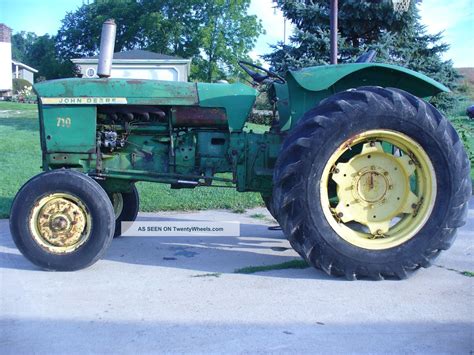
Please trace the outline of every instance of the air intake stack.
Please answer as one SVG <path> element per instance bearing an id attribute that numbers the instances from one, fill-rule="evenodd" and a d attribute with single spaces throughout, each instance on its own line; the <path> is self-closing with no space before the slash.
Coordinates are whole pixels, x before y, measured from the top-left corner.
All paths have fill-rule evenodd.
<path id="1" fill-rule="evenodd" d="M 116 33 L 116 25 L 114 19 L 109 19 L 104 22 L 102 27 L 100 49 L 99 59 L 98 64 L 97 75 L 102 78 L 110 77 L 113 57 Z"/>

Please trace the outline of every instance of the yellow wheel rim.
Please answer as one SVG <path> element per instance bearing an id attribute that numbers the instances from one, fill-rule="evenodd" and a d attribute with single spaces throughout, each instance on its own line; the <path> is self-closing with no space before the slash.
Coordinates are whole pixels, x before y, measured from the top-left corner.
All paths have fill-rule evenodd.
<path id="1" fill-rule="evenodd" d="M 118 219 L 123 210 L 124 205 L 123 204 L 123 197 L 121 193 L 112 193 L 111 195 L 111 199 L 114 211 L 115 219 Z"/>
<path id="2" fill-rule="evenodd" d="M 433 209 L 436 196 L 436 176 L 430 159 L 421 146 L 411 138 L 399 132 L 388 130 L 371 130 L 358 135 L 346 141 L 332 154 L 323 171 L 320 187 L 321 205 L 326 219 L 337 234 L 346 241 L 358 247 L 375 250 L 388 249 L 402 244 L 415 236 L 427 221 Z"/>
<path id="3" fill-rule="evenodd" d="M 29 221 L 30 229 L 34 240 L 42 247 L 52 253 L 59 254 L 64 254 L 69 253 L 75 250 L 85 243 L 90 236 L 91 228 L 91 218 L 87 208 L 78 198 L 70 194 L 64 193 L 54 193 L 41 198 L 40 200 L 36 202 L 30 214 Z"/>

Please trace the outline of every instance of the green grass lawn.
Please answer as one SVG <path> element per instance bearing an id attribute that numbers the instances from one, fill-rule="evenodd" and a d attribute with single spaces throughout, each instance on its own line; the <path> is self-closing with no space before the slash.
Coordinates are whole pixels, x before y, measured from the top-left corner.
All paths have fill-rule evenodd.
<path id="1" fill-rule="evenodd" d="M 11 204 L 15 195 L 22 185 L 30 178 L 41 171 L 41 152 L 39 142 L 38 123 L 36 105 L 14 103 L 8 102 L 0 102 L 0 159 L 1 168 L 0 175 L 0 218 L 8 217 Z M 137 183 L 141 200 L 141 211 L 149 212 L 163 210 L 193 210 L 217 208 L 231 209 L 237 212 L 242 212 L 246 209 L 263 205 L 260 195 L 256 193 L 238 193 L 232 188 L 218 188 L 200 187 L 193 189 L 171 190 L 168 185 L 153 183 Z M 262 126 L 252 125 L 253 130 L 262 130 Z"/>

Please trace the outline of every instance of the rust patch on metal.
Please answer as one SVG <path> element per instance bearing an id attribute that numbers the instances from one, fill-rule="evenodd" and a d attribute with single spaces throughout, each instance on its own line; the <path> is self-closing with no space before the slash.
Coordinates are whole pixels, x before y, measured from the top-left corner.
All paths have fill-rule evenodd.
<path id="1" fill-rule="evenodd" d="M 131 80 L 126 80 L 126 83 L 129 84 L 142 84 L 146 82 L 145 80 L 141 79 L 129 79 Z"/>
<path id="2" fill-rule="evenodd" d="M 353 143 L 355 141 L 359 139 L 360 136 L 361 138 L 361 134 L 356 134 L 347 140 L 344 144 L 344 145 L 339 148 L 338 151 L 345 151 L 343 150 L 347 149 L 351 150 L 351 146 Z"/>
<path id="3" fill-rule="evenodd" d="M 173 116 L 173 126 L 178 127 L 206 127 L 227 126 L 228 122 L 226 114 L 224 110 L 219 108 L 206 108 L 195 106 L 179 106 L 174 108 Z"/>

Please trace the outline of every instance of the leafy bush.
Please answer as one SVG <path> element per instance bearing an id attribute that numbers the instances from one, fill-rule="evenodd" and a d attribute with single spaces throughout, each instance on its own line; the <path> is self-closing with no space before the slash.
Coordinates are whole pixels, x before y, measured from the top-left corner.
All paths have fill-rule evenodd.
<path id="1" fill-rule="evenodd" d="M 13 79 L 13 94 L 12 101 L 16 102 L 29 103 L 34 103 L 38 100 L 32 89 L 32 85 L 27 80 L 23 79 Z"/>
<path id="2" fill-rule="evenodd" d="M 20 79 L 13 79 L 13 94 L 18 94 L 19 92 L 20 91 L 30 87 L 31 89 L 32 85 L 28 80 L 19 78 Z"/>
<path id="3" fill-rule="evenodd" d="M 272 112 L 273 111 L 263 110 L 253 110 L 250 115 L 249 122 L 252 123 L 262 125 L 271 125 L 273 117 Z"/>
<path id="4" fill-rule="evenodd" d="M 257 96 L 254 108 L 257 110 L 272 110 L 272 106 L 270 103 L 267 92 L 265 91 L 263 92 L 262 92 Z"/>

